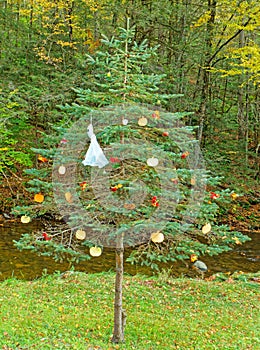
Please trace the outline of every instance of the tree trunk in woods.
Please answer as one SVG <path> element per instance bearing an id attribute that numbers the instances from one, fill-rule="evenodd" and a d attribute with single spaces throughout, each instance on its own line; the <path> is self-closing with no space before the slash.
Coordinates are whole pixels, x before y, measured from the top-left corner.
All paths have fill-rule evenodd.
<path id="1" fill-rule="evenodd" d="M 206 117 L 207 106 L 208 94 L 209 74 L 209 72 L 205 69 L 203 69 L 203 74 L 202 72 L 203 80 L 201 94 L 200 100 L 201 99 L 199 110 L 198 112 L 200 117 L 199 116 L 199 121 L 198 138 L 200 145 L 202 142 L 203 134 L 205 125 Z"/>
<path id="2" fill-rule="evenodd" d="M 201 144 L 202 142 L 203 134 L 207 121 L 207 107 L 209 96 L 209 89 L 210 71 L 212 56 L 212 44 L 213 30 L 215 22 L 217 2 L 216 0 L 208 0 L 208 11 L 210 12 L 210 16 L 208 20 L 207 25 L 206 49 L 204 65 L 202 72 L 202 84 L 200 101 L 200 105 L 198 113 L 200 117 L 199 118 L 199 122 L 198 139 Z"/>
<path id="3" fill-rule="evenodd" d="M 123 257 L 124 251 L 123 238 L 122 234 L 118 239 L 117 243 L 116 252 L 116 272 L 115 287 L 114 310 L 114 328 L 112 340 L 113 343 L 119 343 L 124 342 L 124 329 L 126 322 L 126 315 L 125 311 L 122 307 L 122 298 L 123 292 L 122 294 L 123 274 Z"/>
<path id="4" fill-rule="evenodd" d="M 238 98 L 238 114 L 237 116 L 239 129 L 238 130 L 238 138 L 241 142 L 243 148 L 245 152 L 245 164 L 248 165 L 248 154 L 249 132 L 249 88 L 248 81 L 243 87 L 242 84 L 242 76 L 239 77 Z M 241 31 L 239 35 L 239 47 L 242 48 L 246 45 L 246 41 L 245 32 Z M 245 71 L 244 75 L 248 77 L 248 75 Z"/>
<path id="5" fill-rule="evenodd" d="M 245 138 L 245 114 L 244 97 L 245 91 L 244 93 L 244 88 L 245 87 L 241 86 L 243 81 L 241 76 L 239 76 L 238 81 L 239 85 L 238 90 L 238 110 L 237 119 L 239 128 L 238 129 L 238 139 L 242 140 L 242 142 Z M 245 36 L 244 31 L 241 31 L 239 35 L 239 46 L 240 48 L 244 47 L 245 43 Z"/>

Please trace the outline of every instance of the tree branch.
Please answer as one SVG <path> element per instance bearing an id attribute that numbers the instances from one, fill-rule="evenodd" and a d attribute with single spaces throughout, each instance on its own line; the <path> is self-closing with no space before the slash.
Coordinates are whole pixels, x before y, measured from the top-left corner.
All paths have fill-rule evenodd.
<path id="1" fill-rule="evenodd" d="M 221 45 L 219 47 L 211 57 L 207 63 L 208 67 L 210 64 L 217 55 L 222 49 L 225 46 L 241 33 L 244 29 L 245 28 L 241 29 L 240 29 L 232 36 Z M 243 26 L 244 27 L 245 27 L 249 24 L 252 19 L 252 17 L 251 16 Z M 255 15 L 260 11 L 258 11 L 253 15 Z"/>

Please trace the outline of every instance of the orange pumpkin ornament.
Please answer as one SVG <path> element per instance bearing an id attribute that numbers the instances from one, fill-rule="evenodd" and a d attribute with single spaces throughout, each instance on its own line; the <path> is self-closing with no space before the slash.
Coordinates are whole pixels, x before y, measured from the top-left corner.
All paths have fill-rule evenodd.
<path id="1" fill-rule="evenodd" d="M 44 195 L 42 193 L 38 193 L 34 195 L 34 201 L 38 203 L 42 203 L 44 200 Z"/>

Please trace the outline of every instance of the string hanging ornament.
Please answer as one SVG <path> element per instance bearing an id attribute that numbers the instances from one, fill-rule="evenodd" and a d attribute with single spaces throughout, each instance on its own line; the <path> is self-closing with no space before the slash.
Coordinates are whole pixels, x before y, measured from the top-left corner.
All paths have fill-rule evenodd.
<path id="1" fill-rule="evenodd" d="M 103 152 L 98 142 L 95 134 L 94 133 L 93 129 L 92 120 L 90 124 L 89 124 L 87 133 L 90 139 L 90 145 L 84 159 L 82 163 L 86 166 L 88 165 L 93 166 L 97 166 L 100 168 L 102 168 L 108 164 L 109 162 Z"/>

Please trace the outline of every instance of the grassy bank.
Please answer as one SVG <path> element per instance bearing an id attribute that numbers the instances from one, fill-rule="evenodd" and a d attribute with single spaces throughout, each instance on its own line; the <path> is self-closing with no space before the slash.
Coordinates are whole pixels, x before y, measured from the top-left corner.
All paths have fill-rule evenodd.
<path id="1" fill-rule="evenodd" d="M 128 316 L 125 333 L 126 341 L 123 345 L 114 345 L 109 342 L 113 328 L 113 317 L 114 273 L 94 274 L 72 273 L 70 274 L 49 276 L 33 281 L 6 280 L 0 284 L 1 321 L 0 344 L 2 349 L 85 349 L 89 350 L 100 349 L 180 349 L 185 350 L 192 349 L 201 350 L 220 349 L 255 350 L 260 348 L 260 333 L 259 284 L 252 281 L 235 281 L 230 278 L 224 282 L 212 281 L 199 281 L 184 279 L 149 278 L 140 276 L 125 276 L 124 283 L 124 301 Z"/>

